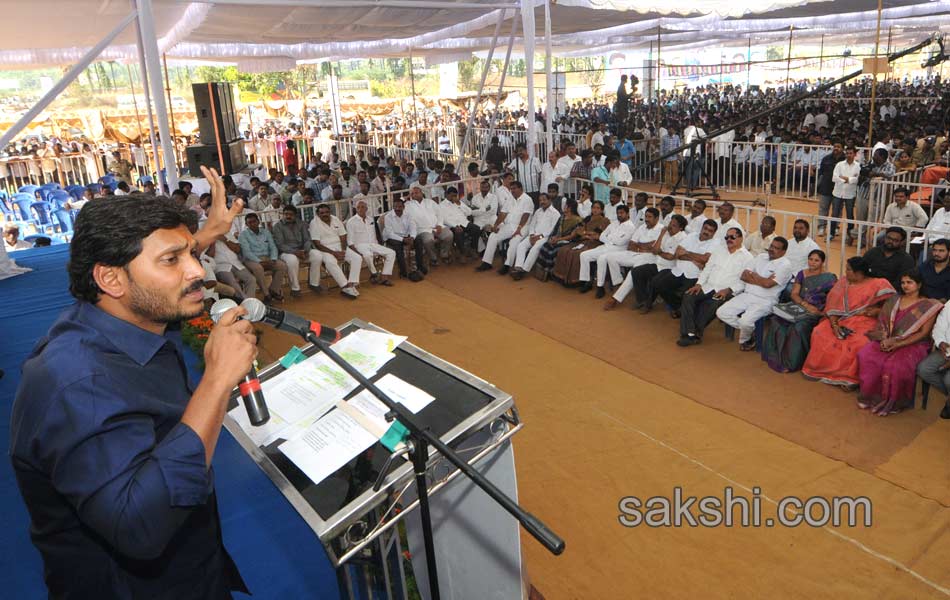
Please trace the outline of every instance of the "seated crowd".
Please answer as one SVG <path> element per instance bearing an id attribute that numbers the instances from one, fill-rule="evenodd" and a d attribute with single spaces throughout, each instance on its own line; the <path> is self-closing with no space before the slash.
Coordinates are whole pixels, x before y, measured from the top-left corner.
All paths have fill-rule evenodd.
<path id="1" fill-rule="evenodd" d="M 845 276 L 839 279 L 825 269 L 826 256 L 811 236 L 809 220 L 795 220 L 789 239 L 776 234 L 776 219 L 764 215 L 756 232 L 745 232 L 730 202 L 719 203 L 712 218 L 703 199 L 692 199 L 685 214 L 677 214 L 674 197 L 665 196 L 653 207 L 646 192 L 635 192 L 631 206 L 624 199 L 631 178 L 614 152 L 598 162 L 592 151 L 570 152 L 551 162 L 549 172 L 535 167 L 519 147 L 519 156 L 502 170 L 481 171 L 472 163 L 464 180 L 448 165 L 391 161 L 381 156 L 355 161 L 356 173 L 344 194 L 340 189 L 351 178 L 349 164 L 332 154 L 326 163 L 317 155 L 308 170 L 286 176 L 274 169 L 265 180 L 251 177 L 249 191 L 224 178 L 229 202 L 246 198 L 244 215 L 200 257 L 206 269 L 206 297 L 228 296 L 239 301 L 260 291 L 266 302 L 281 302 L 286 281 L 293 297 L 301 295 L 301 267 L 308 264 L 308 288 L 320 292 L 327 290 L 321 279 L 323 269 L 347 298 L 359 298 L 364 265 L 373 284 L 393 286 L 392 273 L 417 282 L 439 265 L 478 259 L 477 272 L 493 270 L 519 281 L 529 274 L 605 299 L 604 310 L 615 310 L 633 293 L 632 307 L 645 315 L 660 305 L 680 324 L 675 343 L 684 348 L 701 344 L 709 326 L 717 317 L 730 333 L 737 329 L 739 349 L 758 352 L 770 367 L 781 372 L 800 371 L 811 379 L 858 391 L 858 406 L 884 416 L 910 406 L 914 400 L 916 374 L 946 394 L 950 389 L 950 313 L 942 310 L 950 295 L 950 241 L 943 237 L 930 241 L 929 256 L 920 265 L 908 252 L 905 212 L 907 194 L 896 194 L 896 221 L 883 232 L 879 245 L 847 261 Z M 211 195 L 196 196 L 184 181 L 171 199 L 195 211 L 194 229 L 201 226 Z M 7 247 L 18 244 L 12 232 L 4 237 Z M 576 199 L 560 191 L 579 188 Z M 307 223 L 302 214 L 312 211 L 313 218 Z M 950 404 L 941 414 L 950 419 Z"/>

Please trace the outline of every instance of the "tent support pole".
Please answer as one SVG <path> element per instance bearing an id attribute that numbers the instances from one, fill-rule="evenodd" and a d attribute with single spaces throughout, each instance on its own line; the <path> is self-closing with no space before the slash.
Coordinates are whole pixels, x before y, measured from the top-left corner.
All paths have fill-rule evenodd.
<path id="1" fill-rule="evenodd" d="M 546 138 L 546 146 L 548 154 L 554 150 L 553 115 L 554 102 L 552 96 L 552 87 L 551 76 L 552 76 L 551 25 L 550 0 L 545 0 L 544 5 L 545 35 L 545 70 L 546 92 L 545 128 Z"/>
<path id="2" fill-rule="evenodd" d="M 821 37 L 820 46 L 819 69 L 819 73 L 818 77 L 820 81 L 823 68 L 824 48 L 824 40 L 825 34 L 822 34 Z"/>
<path id="3" fill-rule="evenodd" d="M 748 40 L 747 51 L 747 78 L 746 95 L 748 95 L 751 81 L 751 71 L 752 67 L 751 54 L 751 49 L 752 37 L 750 36 Z"/>
<path id="4" fill-rule="evenodd" d="M 656 46 L 657 50 L 656 61 L 656 90 L 655 94 L 656 110 L 655 124 L 658 132 L 661 126 L 660 89 L 661 66 L 660 62 L 661 56 L 661 28 L 659 24 L 657 27 L 657 35 Z"/>
<path id="5" fill-rule="evenodd" d="M 170 120 L 172 135 L 177 137 L 177 130 L 174 117 L 174 111 L 172 103 L 170 83 L 167 64 L 167 56 L 164 52 L 162 55 L 162 59 L 164 74 L 165 88 Z"/>
<path id="6" fill-rule="evenodd" d="M 139 14 L 139 29 L 141 36 L 141 45 L 149 78 L 149 83 L 155 103 L 155 111 L 160 137 L 160 143 L 163 151 L 168 193 L 178 188 L 178 166 L 174 151 L 173 141 L 169 130 L 168 112 L 162 92 L 162 79 L 159 53 L 152 9 L 152 0 L 136 0 Z M 159 172 L 159 184 L 161 184 L 161 173 Z"/>
<path id="7" fill-rule="evenodd" d="M 499 14 L 489 50 L 483 70 L 479 86 L 474 103 L 468 115 L 466 128 L 456 167 L 456 173 L 460 173 L 464 161 L 465 155 L 471 135 L 474 117 L 479 105 L 487 76 L 490 69 L 491 63 L 501 27 L 507 11 L 502 10 Z"/>
<path id="8" fill-rule="evenodd" d="M 98 56 L 135 18 L 135 13 L 133 12 L 128 15 L 107 35 L 95 46 L 88 51 L 48 92 L 9 129 L 0 136 L 0 147 L 5 148 L 14 137 L 18 134 L 77 78 Z"/>
<path id="9" fill-rule="evenodd" d="M 527 102 L 528 122 L 527 141 L 529 160 L 537 155 L 536 148 L 538 139 L 537 132 L 534 78 L 535 34 L 534 3 L 530 0 L 522 0 L 522 6 L 521 11 L 524 54 L 524 58 L 526 65 Z M 526 11 L 524 3 L 529 4 Z"/>
<path id="10" fill-rule="evenodd" d="M 152 111 L 151 98 L 151 94 L 148 81 L 148 72 L 147 72 L 140 25 L 137 22 L 136 27 L 137 30 L 136 35 L 139 66 L 140 81 L 142 85 L 145 101 L 145 108 L 147 115 L 149 126 L 149 138 L 151 143 L 153 167 L 155 170 L 155 177 L 160 180 L 161 166 L 159 162 L 157 140 L 155 136 L 155 124 Z M 131 0 L 133 9 L 138 10 L 135 0 Z M 146 162 L 149 154 L 145 151 Z M 144 151 L 144 140 L 142 140 L 143 148 Z"/>
<path id="11" fill-rule="evenodd" d="M 874 60 L 869 111 L 868 140 L 869 146 L 873 146 L 873 130 L 875 109 L 878 68 L 878 58 L 881 30 L 881 21 L 883 5 L 883 0 L 878 0 L 876 37 L 873 60 Z"/>
<path id="12" fill-rule="evenodd" d="M 503 90 L 511 55 L 517 28 L 518 19 L 513 17 L 509 39 L 497 94 L 496 94 L 494 103 L 495 107 L 492 113 L 489 126 L 488 136 L 489 142 L 494 133 L 497 116 L 499 112 L 499 104 Z M 489 145 L 485 145 L 482 151 L 480 159 L 480 163 L 484 163 Z"/>
<path id="13" fill-rule="evenodd" d="M 789 93 L 790 73 L 790 67 L 792 55 L 792 46 L 794 26 L 789 26 L 789 39 L 787 53 L 787 62 L 786 73 L 785 90 L 786 98 Z"/>
<path id="14" fill-rule="evenodd" d="M 127 70 L 130 87 L 130 91 L 132 95 L 134 109 L 136 116 L 136 123 L 139 135 L 139 144 L 144 145 L 144 134 L 142 130 L 140 118 L 140 114 L 134 88 L 131 66 L 127 63 Z"/>

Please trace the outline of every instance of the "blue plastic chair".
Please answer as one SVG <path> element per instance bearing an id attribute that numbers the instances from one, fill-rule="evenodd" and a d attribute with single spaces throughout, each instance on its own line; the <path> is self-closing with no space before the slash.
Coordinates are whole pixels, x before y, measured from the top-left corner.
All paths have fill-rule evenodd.
<path id="1" fill-rule="evenodd" d="M 50 201 L 49 197 L 52 192 L 57 191 L 62 189 L 58 183 L 48 183 L 38 187 L 40 188 L 36 191 L 38 191 L 40 195 L 40 199 L 44 201 Z"/>
<path id="2" fill-rule="evenodd" d="M 26 193 L 31 195 L 35 200 L 36 196 L 35 195 L 40 186 L 29 184 L 31 185 L 23 185 L 18 189 L 18 193 Z"/>
<path id="3" fill-rule="evenodd" d="M 62 208 L 64 204 L 72 199 L 70 194 L 63 190 L 53 190 L 48 195 L 46 201 L 52 205 L 54 209 L 58 209 Z"/>
<path id="4" fill-rule="evenodd" d="M 58 224 L 60 233 L 64 233 L 71 232 L 73 229 L 73 218 L 72 211 L 65 208 L 60 207 L 53 210 L 52 215 Z"/>
<path id="5" fill-rule="evenodd" d="M 17 220 L 22 223 L 26 223 L 36 225 L 37 221 L 31 209 L 31 205 L 36 202 L 33 192 L 19 192 L 12 197 L 13 210 L 18 211 Z"/>
<path id="6" fill-rule="evenodd" d="M 48 230 L 55 231 L 55 225 L 52 218 L 52 207 L 50 203 L 45 201 L 36 201 L 29 206 L 36 216 L 38 229 L 41 228 L 45 231 Z"/>
<path id="7" fill-rule="evenodd" d="M 118 181 L 115 177 L 108 175 L 100 178 L 98 182 L 102 185 L 108 185 L 114 192 L 116 188 L 117 190 Z"/>
<path id="8" fill-rule="evenodd" d="M 80 185 L 70 185 L 65 188 L 65 190 L 70 196 L 76 200 L 81 200 L 85 191 L 85 187 Z"/>
<path id="9" fill-rule="evenodd" d="M 153 183 L 154 181 L 153 177 L 149 175 L 145 175 L 138 178 L 138 185 L 141 186 L 147 183 Z"/>

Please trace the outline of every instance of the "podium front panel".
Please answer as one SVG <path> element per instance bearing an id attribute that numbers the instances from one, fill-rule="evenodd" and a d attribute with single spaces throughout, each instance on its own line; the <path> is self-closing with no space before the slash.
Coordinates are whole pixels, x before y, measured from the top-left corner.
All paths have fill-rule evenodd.
<path id="1" fill-rule="evenodd" d="M 257 447 L 234 420 L 228 417 L 226 427 L 299 512 L 325 545 L 385 500 L 391 489 L 402 485 L 412 477 L 411 464 L 401 458 L 393 462 L 385 484 L 377 493 L 372 488 L 390 452 L 378 442 L 319 483 L 314 483 L 277 448 L 284 439 L 279 439 L 266 446 Z M 422 426 L 428 428 L 450 447 L 455 448 L 469 436 L 488 425 L 514 407 L 511 396 L 473 375 L 405 341 L 393 350 L 396 356 L 384 365 L 369 379 L 374 382 L 387 374 L 392 374 L 433 396 L 434 400 L 415 415 Z M 364 321 L 352 320 L 340 329 L 344 336 L 360 328 L 378 331 L 386 331 Z M 263 382 L 286 370 L 279 363 L 273 363 L 260 371 L 259 376 Z M 310 344 L 300 348 L 307 357 L 320 353 L 317 348 Z M 229 410 L 237 406 L 239 396 L 235 391 L 230 398 Z M 346 399 L 360 393 L 364 387 L 358 386 Z"/>

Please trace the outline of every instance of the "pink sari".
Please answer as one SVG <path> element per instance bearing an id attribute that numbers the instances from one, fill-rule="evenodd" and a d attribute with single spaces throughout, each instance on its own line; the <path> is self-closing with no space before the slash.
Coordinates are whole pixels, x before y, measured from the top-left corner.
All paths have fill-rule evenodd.
<path id="1" fill-rule="evenodd" d="M 881 351 L 880 340 L 892 337 L 902 340 L 918 332 L 932 321 L 944 306 L 936 300 L 924 299 L 905 309 L 900 309 L 900 297 L 893 297 L 885 303 L 880 313 L 877 328 L 868 336 L 872 338 L 858 353 L 860 389 L 860 403 L 872 407 L 873 412 L 884 415 L 899 411 L 913 404 L 915 389 L 917 364 L 927 356 L 930 346 L 929 336 L 915 343 L 890 352 Z"/>

